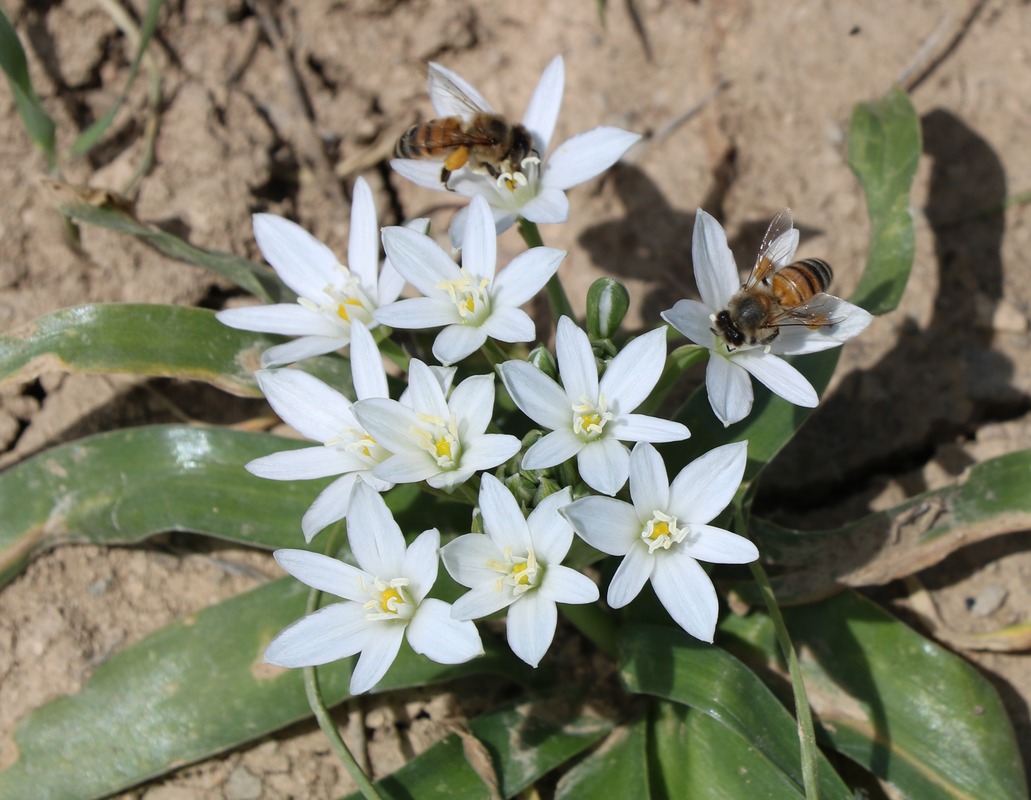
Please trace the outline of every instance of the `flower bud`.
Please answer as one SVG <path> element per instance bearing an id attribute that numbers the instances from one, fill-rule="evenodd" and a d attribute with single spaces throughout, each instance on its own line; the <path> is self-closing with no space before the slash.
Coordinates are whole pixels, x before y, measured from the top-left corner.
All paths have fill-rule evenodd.
<path id="1" fill-rule="evenodd" d="M 618 329 L 627 312 L 629 304 L 629 293 L 623 284 L 611 278 L 603 277 L 595 281 L 589 289 L 587 297 L 587 314 L 586 318 L 588 335 L 592 340 L 603 339 L 610 339 Z"/>
<path id="2" fill-rule="evenodd" d="M 528 361 L 539 369 L 546 375 L 554 380 L 558 380 L 558 368 L 554 357 L 549 350 L 542 345 L 540 345 L 531 351 L 528 357 Z"/>

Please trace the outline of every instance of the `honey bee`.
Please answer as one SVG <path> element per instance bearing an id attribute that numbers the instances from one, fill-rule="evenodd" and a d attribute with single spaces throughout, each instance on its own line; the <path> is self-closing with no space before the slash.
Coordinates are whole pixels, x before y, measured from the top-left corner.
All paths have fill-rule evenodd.
<path id="1" fill-rule="evenodd" d="M 524 160 L 538 157 L 531 134 L 523 125 L 511 123 L 491 109 L 471 87 L 462 87 L 443 68 L 431 63 L 428 68 L 430 91 L 439 112 L 446 111 L 451 114 L 414 125 L 400 137 L 395 147 L 395 157 L 412 159 L 443 159 L 441 182 L 450 190 L 448 182 L 452 173 L 467 165 L 473 172 L 489 175 L 496 179 L 507 176 L 510 182 L 516 180 L 511 177 L 521 172 Z"/>
<path id="2" fill-rule="evenodd" d="M 731 298 L 726 308 L 715 315 L 713 332 L 722 337 L 730 350 L 747 345 L 768 345 L 776 339 L 783 327 L 800 325 L 815 329 L 835 324 L 840 320 L 831 320 L 830 314 L 840 301 L 824 292 L 832 281 L 833 273 L 829 264 L 821 259 L 804 259 L 778 268 L 777 263 L 788 257 L 796 242 L 788 234 L 793 228 L 791 212 L 786 208 L 773 219 L 764 237 L 758 256 L 748 279 Z"/>

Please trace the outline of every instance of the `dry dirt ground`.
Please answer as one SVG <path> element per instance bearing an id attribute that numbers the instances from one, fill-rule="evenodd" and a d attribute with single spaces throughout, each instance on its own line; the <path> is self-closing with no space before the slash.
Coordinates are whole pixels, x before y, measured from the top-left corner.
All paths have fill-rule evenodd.
<path id="1" fill-rule="evenodd" d="M 267 210 L 294 218 L 342 254 L 346 243 L 349 187 L 359 172 L 372 183 L 384 224 L 427 213 L 443 231 L 453 207 L 448 197 L 404 184 L 383 162 L 397 132 L 429 109 L 418 64 L 435 59 L 465 75 L 498 107 L 519 116 L 542 68 L 558 52 L 566 57 L 566 97 L 555 140 L 603 123 L 642 132 L 647 138 L 608 177 L 571 191 L 571 222 L 542 229 L 545 242 L 571 251 L 562 268 L 577 308 L 592 278 L 609 273 L 625 281 L 636 299 L 634 325 L 655 325 L 658 312 L 691 292 L 689 245 L 693 210 L 702 205 L 725 222 L 743 264 L 775 211 L 790 205 L 803 234 L 802 255 L 819 255 L 835 265 L 838 294 L 849 295 L 864 262 L 867 230 L 862 194 L 844 159 L 844 136 L 853 104 L 880 96 L 899 79 L 911 87 L 925 142 L 911 203 L 917 224 L 917 258 L 903 303 L 845 349 L 830 397 L 792 445 L 759 502 L 782 520 L 821 528 L 955 480 L 969 463 L 1031 446 L 1031 271 L 1031 210 L 1018 199 L 1031 188 L 1031 5 L 1016 0 L 880 2 L 627 0 L 609 3 L 604 25 L 593 0 L 474 3 L 467 0 L 306 0 L 298 2 L 170 0 L 152 50 L 162 79 L 159 114 L 149 115 L 144 75 L 103 143 L 89 158 L 65 161 L 69 182 L 121 189 L 142 157 L 150 122 L 157 122 L 155 163 L 139 184 L 136 213 L 201 245 L 257 258 L 249 215 Z M 29 710 L 82 686 L 98 662 L 161 625 L 279 574 L 267 555 L 166 538 L 147 546 L 114 550 L 70 546 L 42 556 L 0 594 L 0 743 Z M 23 134 L 6 84 L 0 90 L 0 330 L 10 330 L 54 309 L 89 302 L 143 301 L 218 307 L 236 298 L 229 285 L 117 235 L 86 227 L 80 253 L 68 248 L 39 180 L 46 168 Z M 239 422 L 263 407 L 176 382 L 47 374 L 31 384 L 0 387 L 0 466 L 88 433 L 151 421 Z M 125 82 L 132 53 L 105 4 L 91 0 L 9 1 L 4 4 L 28 50 L 33 79 L 57 125 L 62 148 L 108 108 Z M 135 798 L 329 798 L 351 788 L 316 729 L 304 725 L 123 795 Z M 1027 530 L 959 552 L 920 579 L 936 599 L 946 627 L 961 632 L 989 630 L 1028 619 L 1031 570 Z M 457 713 L 450 694 L 358 701 L 339 715 L 379 776 L 441 736 Z M 1000 688 L 1029 756 L 1031 676 L 1026 653 L 968 653 Z M 502 262 L 521 248 L 512 232 L 502 239 Z M 131 13 L 142 19 L 143 0 L 130 0 Z"/>

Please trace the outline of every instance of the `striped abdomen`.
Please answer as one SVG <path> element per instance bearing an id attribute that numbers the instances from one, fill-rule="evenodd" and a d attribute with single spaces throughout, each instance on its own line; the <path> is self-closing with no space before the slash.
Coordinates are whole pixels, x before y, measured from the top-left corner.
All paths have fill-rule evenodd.
<path id="1" fill-rule="evenodd" d="M 458 116 L 433 120 L 412 126 L 400 138 L 395 147 L 395 156 L 402 158 L 414 159 L 423 158 L 436 158 L 447 154 L 450 149 L 468 144 L 462 131 L 462 121 Z"/>
<path id="2" fill-rule="evenodd" d="M 784 308 L 792 308 L 805 304 L 815 295 L 825 291 L 832 281 L 833 271 L 828 263 L 819 259 L 811 258 L 792 263 L 776 272 L 771 279 L 771 290 L 777 302 Z"/>

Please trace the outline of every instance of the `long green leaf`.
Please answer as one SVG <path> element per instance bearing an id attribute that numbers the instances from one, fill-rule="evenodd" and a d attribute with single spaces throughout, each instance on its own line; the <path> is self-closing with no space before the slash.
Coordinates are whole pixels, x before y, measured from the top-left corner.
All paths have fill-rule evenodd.
<path id="1" fill-rule="evenodd" d="M 612 729 L 612 723 L 582 710 L 580 701 L 561 689 L 544 694 L 531 694 L 518 702 L 469 720 L 465 748 L 459 735 L 449 736 L 406 764 L 403 768 L 376 783 L 376 787 L 383 797 L 399 800 L 434 800 L 477 800 L 494 796 L 513 797 L 547 773 L 576 756 L 598 741 Z M 483 774 L 478 774 L 471 766 L 474 760 Z M 358 793 L 349 796 L 346 800 L 358 800 Z"/>
<path id="2" fill-rule="evenodd" d="M 70 218 L 133 236 L 167 256 L 208 269 L 267 302 L 289 301 L 294 297 L 272 270 L 243 258 L 227 253 L 195 247 L 182 239 L 164 231 L 146 225 L 124 210 L 111 204 L 96 205 L 78 201 L 58 202 L 58 209 Z"/>
<path id="3" fill-rule="evenodd" d="M 329 480 L 295 482 L 273 481 L 251 476 L 243 467 L 247 462 L 262 455 L 313 444 L 269 435 L 172 425 L 133 428 L 97 435 L 50 449 L 0 473 L 0 586 L 19 573 L 32 555 L 70 541 L 129 545 L 161 531 L 191 531 L 261 548 L 306 547 L 299 527 L 302 514 Z M 423 530 L 429 518 L 443 527 L 452 520 L 468 520 L 468 507 L 420 494 L 413 485 L 396 488 L 385 497 L 405 532 Z M 322 547 L 316 538 L 313 548 Z"/>
<path id="4" fill-rule="evenodd" d="M 798 651 L 809 697 L 824 740 L 891 786 L 897 796 L 909 798 L 955 798 L 959 800 L 1020 800 L 1028 797 L 1026 779 L 1010 721 L 993 686 L 967 662 L 900 623 L 874 604 L 850 591 L 820 603 L 785 610 L 788 626 Z M 720 624 L 725 638 L 746 660 L 771 666 L 779 676 L 783 670 L 768 616 L 756 613 L 746 618 L 729 616 Z"/>
<path id="5" fill-rule="evenodd" d="M 784 707 L 751 670 L 733 656 L 719 648 L 697 642 L 680 630 L 667 627 L 635 625 L 621 633 L 621 678 L 631 692 L 650 694 L 683 704 L 708 715 L 732 732 L 736 741 L 727 757 L 740 760 L 742 750 L 754 750 L 771 770 L 779 770 L 800 796 L 804 796 L 799 744 L 796 722 Z M 822 756 L 819 762 L 819 790 L 822 798 L 851 798 L 851 792 Z M 696 795 L 674 793 L 680 796 L 708 796 L 703 792 Z M 708 773 L 710 769 L 696 764 L 695 768 Z"/>
<path id="6" fill-rule="evenodd" d="M 633 722 L 613 732 L 601 746 L 563 776 L 556 787 L 555 800 L 587 800 L 605 797 L 647 800 L 653 796 L 649 783 L 647 714 L 640 714 Z"/>
<path id="7" fill-rule="evenodd" d="M 1031 528 L 1031 450 L 998 457 L 971 467 L 959 483 L 918 495 L 892 509 L 875 513 L 834 530 L 814 532 L 793 531 L 753 517 L 751 529 L 763 555 L 785 571 L 771 580 L 779 599 L 795 603 L 825 597 L 846 587 L 881 585 L 920 571 L 941 561 L 955 550 L 998 535 Z"/>
<path id="8" fill-rule="evenodd" d="M 20 721 L 14 733 L 18 759 L 0 774 L 0 797 L 42 800 L 73 798 L 80 800 L 102 797 L 186 764 L 211 756 L 310 716 L 300 670 L 285 670 L 262 663 L 263 649 L 277 632 L 303 615 L 308 588 L 293 580 L 284 578 L 219 604 L 155 632 L 137 644 L 120 651 L 96 670 L 84 690 L 36 709 Z M 375 691 L 410 687 L 472 674 L 500 674 L 515 679 L 526 675 L 506 650 L 488 639 L 484 643 L 487 655 L 462 665 L 444 666 L 415 655 L 406 647 Z M 346 699 L 352 659 L 320 668 L 320 682 L 328 705 Z"/>
<path id="9" fill-rule="evenodd" d="M 55 147 L 55 124 L 43 107 L 33 85 L 29 73 L 25 53 L 17 34 L 4 9 L 0 6 L 0 66 L 6 74 L 16 105 L 30 139 L 41 151 L 47 159 L 48 167 L 53 170 L 57 163 Z"/>

